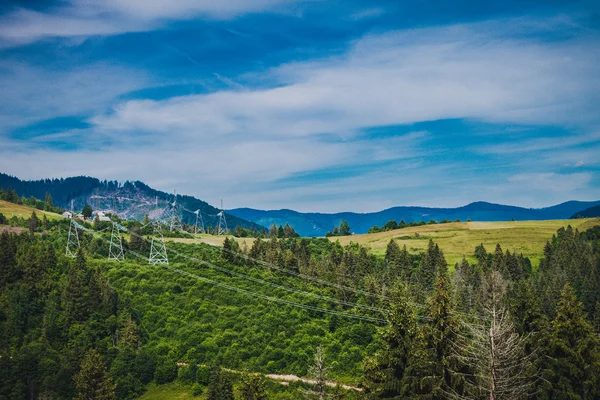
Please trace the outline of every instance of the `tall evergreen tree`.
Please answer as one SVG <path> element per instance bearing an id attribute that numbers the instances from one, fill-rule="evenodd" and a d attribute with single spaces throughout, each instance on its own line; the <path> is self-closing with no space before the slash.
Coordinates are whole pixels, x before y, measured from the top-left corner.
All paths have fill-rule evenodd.
<path id="1" fill-rule="evenodd" d="M 421 379 L 421 391 L 428 397 L 434 399 L 441 399 L 446 397 L 448 393 L 456 393 L 461 394 L 463 385 L 462 376 L 455 372 L 460 370 L 453 355 L 453 346 L 460 328 L 454 309 L 451 284 L 446 269 L 440 268 L 437 273 L 435 284 L 435 289 L 428 302 L 428 320 L 422 330 L 422 339 L 425 350 L 423 360 L 417 360 L 422 366 L 416 377 Z"/>
<path id="2" fill-rule="evenodd" d="M 367 392 L 375 394 L 382 398 L 391 398 L 402 395 L 406 392 L 410 376 L 407 374 L 415 337 L 417 333 L 417 319 L 415 309 L 400 292 L 395 292 L 390 306 L 391 310 L 388 316 L 388 325 L 381 329 L 381 337 L 384 343 L 384 349 L 371 358 L 365 361 L 365 368 L 364 385 Z"/>
<path id="3" fill-rule="evenodd" d="M 112 380 L 107 374 L 106 368 L 98 351 L 94 349 L 90 349 L 85 356 L 81 364 L 80 371 L 73 378 L 76 384 L 77 392 L 76 400 L 111 400 L 116 399 L 115 386 L 112 382 Z"/>
<path id="4" fill-rule="evenodd" d="M 224 374 L 220 366 L 215 366 L 212 371 L 209 383 L 207 390 L 207 400 L 234 400 L 233 387 L 232 383 L 228 376 Z"/>
<path id="5" fill-rule="evenodd" d="M 267 400 L 268 398 L 266 392 L 264 379 L 261 375 L 255 374 L 251 374 L 246 372 L 242 375 L 241 386 L 240 390 L 241 400 Z"/>
<path id="6" fill-rule="evenodd" d="M 558 304 L 556 317 L 552 322 L 545 349 L 546 357 L 544 376 L 549 385 L 547 388 L 548 398 L 565 399 L 594 399 L 600 397 L 600 356 L 598 339 L 589 321 L 588 321 L 581 302 L 577 300 L 573 288 L 567 283 L 563 290 Z"/>

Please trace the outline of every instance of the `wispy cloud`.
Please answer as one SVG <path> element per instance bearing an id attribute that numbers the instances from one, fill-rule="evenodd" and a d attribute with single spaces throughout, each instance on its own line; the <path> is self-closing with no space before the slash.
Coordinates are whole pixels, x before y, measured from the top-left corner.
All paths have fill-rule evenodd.
<path id="1" fill-rule="evenodd" d="M 5 133 L 16 127 L 37 121 L 60 116 L 85 115 L 110 107 L 120 95 L 146 86 L 151 80 L 146 72 L 114 64 L 95 63 L 78 66 L 72 66 L 67 70 L 37 66 L 17 61 L 7 60 L 0 62 L 0 133 Z"/>
<path id="2" fill-rule="evenodd" d="M 496 144 L 477 147 L 472 150 L 484 154 L 498 154 L 496 155 L 523 153 L 528 153 L 568 148 L 578 146 L 600 142 L 600 132 L 593 132 L 593 133 L 559 137 L 538 137 L 534 139 L 524 140 L 517 138 L 508 143 Z"/>
<path id="3" fill-rule="evenodd" d="M 506 21 L 504 31 L 494 32 L 486 24 L 466 25 L 389 33 L 361 38 L 345 56 L 308 63 L 290 63 L 269 71 L 271 78 L 278 86 L 268 89 L 225 91 L 200 95 L 178 97 L 160 101 L 136 100 L 120 104 L 111 114 L 94 117 L 93 123 L 115 130 L 133 130 L 166 132 L 179 131 L 195 136 L 228 134 L 296 136 L 330 133 L 347 134 L 371 126 L 406 124 L 422 121 L 450 118 L 469 118 L 503 123 L 554 124 L 576 125 L 600 122 L 600 118 L 593 105 L 600 90 L 600 55 L 592 50 L 600 45 L 598 38 L 579 38 L 547 43 L 532 39 L 506 39 L 507 32 L 527 30 L 527 22 L 520 21 Z"/>
<path id="4" fill-rule="evenodd" d="M 594 184 L 597 174 L 591 169 L 597 165 L 600 92 L 600 37 L 565 17 L 542 20 L 525 18 L 372 33 L 337 47 L 335 54 L 313 60 L 272 62 L 256 67 L 240 66 L 236 73 L 206 67 L 203 78 L 193 74 L 211 58 L 202 59 L 178 44 L 168 46 L 187 58 L 179 60 L 192 79 L 219 79 L 219 85 L 205 85 L 202 94 L 126 98 L 123 94 L 166 83 L 143 64 L 130 68 L 116 62 L 94 62 L 47 68 L 9 60 L 0 63 L 0 141 L 0 170 L 28 178 L 87 174 L 109 179 L 140 179 L 163 190 L 176 189 L 213 202 L 225 196 L 228 207 L 294 208 L 315 211 L 370 211 L 398 204 L 459 205 L 476 199 L 533 206 L 575 198 L 590 199 L 600 194 Z M 8 28 L 0 23 L 0 38 L 26 42 L 49 36 L 103 35 L 159 26 L 169 19 L 201 17 L 218 19 L 266 9 L 279 10 L 293 3 L 288 1 L 230 2 L 160 2 L 145 9 L 145 2 L 121 2 L 78 1 L 45 14 L 15 10 Z M 12 128 L 60 115 L 77 116 L 86 126 L 38 134 L 35 139 L 5 138 Z M 465 124 L 449 129 L 413 128 L 412 124 L 452 119 L 483 125 L 474 135 Z M 547 126 L 561 127 L 561 137 L 528 132 Z M 293 52 L 286 60 L 304 59 Z M 570 35 L 546 36 L 568 30 Z M 380 127 L 384 133 L 372 133 L 372 127 Z M 255 32 L 249 37 L 264 40 Z"/>
<path id="5" fill-rule="evenodd" d="M 68 0 L 64 6 L 53 7 L 47 13 L 20 8 L 0 17 L 0 37 L 7 41 L 3 45 L 28 43 L 46 37 L 69 37 L 119 34 L 120 33 L 145 31 L 161 27 L 164 22 L 170 20 L 188 20 L 198 17 L 210 19 L 227 19 L 249 13 L 282 10 L 298 2 L 298 0 L 221 0 L 217 1 L 207 0 L 181 0 L 177 1 L 161 0 L 148 1 L 138 0 Z"/>

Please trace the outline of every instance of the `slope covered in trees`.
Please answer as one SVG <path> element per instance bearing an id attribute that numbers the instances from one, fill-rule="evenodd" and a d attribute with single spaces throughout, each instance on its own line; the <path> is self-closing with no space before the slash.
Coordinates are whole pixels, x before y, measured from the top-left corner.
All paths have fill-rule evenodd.
<path id="1" fill-rule="evenodd" d="M 569 227 L 559 229 L 547 244 L 537 271 L 526 257 L 504 249 L 476 246 L 476 262 L 460 261 L 451 272 L 441 248 L 431 240 L 423 253 L 414 256 L 394 240 L 389 241 L 383 257 L 374 256 L 367 247 L 318 239 L 283 238 L 257 239 L 245 249 L 229 238 L 223 248 L 197 244 L 168 243 L 170 266 L 150 265 L 144 259 L 148 236 L 132 236 L 124 244 L 129 251 L 124 262 L 107 261 L 109 233 L 97 231 L 81 232 L 82 249 L 74 260 L 63 256 L 68 222 L 57 220 L 41 235 L 37 229 L 18 235 L 4 232 L 0 237 L 0 367 L 3 379 L 0 398 L 136 398 L 150 385 L 175 381 L 206 398 L 269 398 L 290 399 L 326 396 L 340 398 L 521 398 L 535 393 L 539 398 L 598 398 L 600 388 L 598 334 L 600 326 L 600 226 L 580 232 Z M 345 390 L 321 384 L 283 386 L 231 370 L 311 376 L 317 383 L 327 379 L 355 384 L 363 391 Z"/>
<path id="2" fill-rule="evenodd" d="M 160 214 L 155 215 L 158 201 L 158 208 L 163 208 L 174 199 L 173 194 L 158 191 L 139 181 L 132 182 L 102 181 L 96 178 L 83 176 L 57 179 L 47 179 L 32 181 L 24 181 L 0 172 L 0 187 L 7 191 L 10 189 L 14 196 L 3 199 L 12 202 L 21 203 L 21 197 L 36 199 L 43 204 L 45 199 L 49 196 L 54 205 L 70 210 L 72 200 L 76 210 L 82 210 L 87 204 L 96 210 L 110 210 L 124 218 L 141 220 L 148 214 L 158 218 Z M 190 212 L 182 212 L 182 223 L 194 224 L 196 217 L 193 211 L 200 210 L 206 227 L 215 226 L 218 222 L 218 214 L 220 210 L 193 196 L 177 195 L 177 202 Z M 231 231 L 238 226 L 242 228 L 261 231 L 264 227 L 227 213 L 226 218 Z M 34 207 L 36 204 L 27 204 Z"/>
<path id="3" fill-rule="evenodd" d="M 572 219 L 577 218 L 591 218 L 600 217 L 600 205 L 597 205 L 580 211 L 576 213 L 571 216 Z"/>

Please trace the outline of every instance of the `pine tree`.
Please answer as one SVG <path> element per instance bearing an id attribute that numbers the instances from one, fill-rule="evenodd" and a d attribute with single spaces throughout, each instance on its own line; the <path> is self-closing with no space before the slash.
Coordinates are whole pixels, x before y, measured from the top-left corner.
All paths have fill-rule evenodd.
<path id="1" fill-rule="evenodd" d="M 341 221 L 339 227 L 339 235 L 342 236 L 346 236 L 351 234 L 350 229 L 351 229 L 347 221 L 345 220 L 343 221 Z"/>
<path id="2" fill-rule="evenodd" d="M 453 346 L 460 328 L 454 309 L 452 298 L 452 290 L 447 272 L 444 268 L 440 268 L 437 273 L 434 292 L 428 301 L 428 320 L 421 332 L 421 345 L 424 350 L 421 354 L 417 353 L 421 359 L 414 360 L 421 365 L 415 367 L 415 377 L 419 382 L 420 392 L 433 399 L 445 398 L 448 393 L 462 393 L 462 377 L 455 372 L 460 370 L 453 355 Z"/>
<path id="3" fill-rule="evenodd" d="M 36 214 L 33 210 L 30 218 L 28 222 L 28 227 L 31 234 L 34 234 L 37 229 L 37 228 L 39 225 L 39 219 Z"/>
<path id="4" fill-rule="evenodd" d="M 125 348 L 136 350 L 139 346 L 140 340 L 137 325 L 130 315 L 125 320 L 119 336 L 119 345 Z"/>
<path id="5" fill-rule="evenodd" d="M 260 375 L 256 374 L 252 374 L 245 372 L 242 376 L 242 382 L 240 390 L 241 400 L 267 400 L 268 398 L 266 392 L 264 378 Z"/>
<path id="6" fill-rule="evenodd" d="M 392 238 L 386 247 L 385 260 L 388 271 L 388 274 L 392 282 L 396 280 L 400 274 L 400 270 L 401 266 L 400 264 L 401 254 L 400 248 L 396 242 Z"/>
<path id="7" fill-rule="evenodd" d="M 48 192 L 46 192 L 45 195 L 45 205 L 48 207 L 53 207 L 53 203 L 51 194 Z"/>
<path id="8" fill-rule="evenodd" d="M 544 378 L 550 385 L 546 388 L 553 398 L 591 399 L 600 397 L 600 357 L 598 340 L 590 323 L 587 319 L 581 302 L 577 300 L 573 288 L 567 283 L 563 290 L 558 304 L 556 317 L 552 322 L 547 342 Z"/>
<path id="9" fill-rule="evenodd" d="M 85 356 L 81 364 L 80 371 L 73 377 L 77 390 L 76 400 L 111 400 L 116 399 L 115 386 L 112 382 L 112 380 L 107 374 L 106 368 L 98 351 L 94 349 L 90 349 Z"/>
<path id="10" fill-rule="evenodd" d="M 83 208 L 82 211 L 82 215 L 86 218 L 90 218 L 92 214 L 93 210 L 92 209 L 89 205 L 86 204 Z"/>
<path id="11" fill-rule="evenodd" d="M 209 383 L 207 390 L 207 400 L 234 400 L 233 386 L 230 380 L 223 372 L 220 366 L 215 366 L 212 371 Z"/>
<path id="12" fill-rule="evenodd" d="M 409 376 L 406 372 L 409 368 L 409 363 L 417 330 L 416 314 L 414 309 L 400 292 L 396 292 L 393 296 L 390 312 L 388 316 L 388 325 L 381 329 L 381 337 L 384 343 L 384 349 L 373 357 L 365 361 L 365 368 L 364 385 L 367 392 L 376 394 L 382 397 L 391 397 L 401 395 L 403 391 L 403 385 L 407 385 Z"/>
<path id="13" fill-rule="evenodd" d="M 436 279 L 436 275 L 439 269 L 447 270 L 447 265 L 442 252 L 437 245 L 430 238 L 427 250 L 422 256 L 418 271 L 418 280 L 427 291 L 432 289 Z"/>

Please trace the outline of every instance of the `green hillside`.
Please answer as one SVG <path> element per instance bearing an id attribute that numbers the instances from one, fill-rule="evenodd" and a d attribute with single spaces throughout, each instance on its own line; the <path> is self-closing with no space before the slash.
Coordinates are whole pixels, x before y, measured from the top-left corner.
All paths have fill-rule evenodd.
<path id="1" fill-rule="evenodd" d="M 3 215 L 9 219 L 14 216 L 21 218 L 29 218 L 34 210 L 41 219 L 44 214 L 49 219 L 63 219 L 60 215 L 55 213 L 41 210 L 30 207 L 9 202 L 0 199 L 0 211 Z"/>
<path id="2" fill-rule="evenodd" d="M 178 239 L 166 242 L 169 265 L 148 264 L 152 237 L 129 234 L 123 244 L 126 258 L 120 262 L 108 259 L 111 231 L 90 225 L 79 230 L 80 250 L 75 260 L 64 256 L 70 220 L 61 219 L 51 223 L 44 235 L 0 233 L 0 371 L 4 384 L 0 386 L 0 399 L 39 398 L 74 398 L 91 385 L 120 399 L 189 398 L 193 393 L 211 400 L 211 389 L 227 387 L 239 399 L 243 388 L 263 389 L 270 399 L 295 399 L 318 386 L 289 379 L 286 385 L 261 375 L 287 375 L 316 380 L 315 366 L 323 365 L 322 387 L 327 396 L 347 395 L 347 399 L 361 398 L 364 393 L 385 399 L 388 392 L 400 397 L 396 384 L 401 379 L 404 387 L 415 388 L 415 380 L 442 373 L 476 377 L 484 364 L 455 365 L 450 360 L 455 329 L 476 340 L 472 329 L 487 329 L 491 317 L 476 305 L 489 301 L 482 294 L 489 290 L 506 297 L 516 326 L 511 331 L 525 339 L 537 327 L 571 323 L 582 365 L 592 365 L 600 353 L 594 341 L 599 327 L 590 323 L 600 315 L 599 220 L 577 220 L 580 231 L 537 223 L 473 225 L 419 227 L 417 239 L 400 238 L 389 245 L 390 236 L 365 236 L 365 244 L 385 243 L 386 249 L 324 239 L 257 239 L 240 246 L 235 238 L 225 237 L 221 247 L 194 241 L 218 238 Z M 540 344 L 548 384 L 537 389 L 549 394 L 560 382 L 551 383 L 552 376 L 562 376 L 562 366 L 548 361 L 565 356 L 555 347 L 564 345 L 563 329 L 548 330 L 551 340 Z M 495 252 L 493 242 L 512 238 L 524 244 L 542 237 L 545 229 L 550 240 L 539 268 L 532 268 L 530 260 L 509 248 Z M 488 252 L 480 251 L 474 261 L 449 270 L 438 245 L 463 244 L 466 251 L 483 237 L 490 235 Z M 428 240 L 425 251 L 404 252 L 397 244 L 414 240 Z M 422 390 L 432 393 L 449 384 L 434 380 L 430 387 L 408 390 L 407 395 Z M 600 389 L 591 379 L 594 373 L 586 370 L 577 375 L 590 382 L 590 390 Z M 327 386 L 326 382 L 358 386 L 362 391 Z M 414 372 L 405 373 L 401 363 L 409 364 Z M 501 279 L 501 284 L 489 286 L 492 279 Z M 398 231 L 384 233 L 392 236 L 405 233 Z M 387 378 L 391 367 L 396 377 Z M 463 238 L 451 240 L 462 232 Z"/>
<path id="3" fill-rule="evenodd" d="M 537 265 L 543 254 L 543 248 L 546 243 L 558 229 L 569 225 L 582 231 L 594 226 L 600 225 L 600 217 L 590 219 L 501 222 L 464 222 L 426 225 L 370 234 L 335 237 L 329 239 L 333 241 L 339 240 L 342 245 L 354 242 L 369 247 L 375 254 L 383 255 L 389 242 L 392 238 L 401 246 L 406 246 L 410 253 L 417 254 L 424 251 L 427 247 L 430 239 L 437 243 L 443 251 L 448 262 L 452 265 L 461 260 L 463 256 L 474 262 L 474 248 L 482 243 L 488 250 L 493 250 L 497 243 L 504 249 L 516 252 L 530 258 L 533 264 Z"/>

